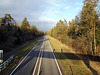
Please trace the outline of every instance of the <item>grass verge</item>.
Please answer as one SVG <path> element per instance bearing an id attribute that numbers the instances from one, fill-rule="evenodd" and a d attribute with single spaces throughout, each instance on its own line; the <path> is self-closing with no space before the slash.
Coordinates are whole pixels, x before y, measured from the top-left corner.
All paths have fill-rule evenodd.
<path id="1" fill-rule="evenodd" d="M 14 49 L 14 50 L 9 52 L 4 55 L 5 60 L 6 59 L 9 58 L 10 55 L 14 55 L 15 54 L 16 55 L 14 59 L 12 61 L 6 68 L 5 70 L 4 68 L 4 70 L 0 72 L 0 75 L 9 75 L 12 71 L 18 64 L 26 55 L 36 44 L 40 41 L 42 37 L 40 37 L 27 43 L 22 45 L 16 49 Z"/>
<path id="2" fill-rule="evenodd" d="M 55 49 L 55 51 L 54 51 L 58 62 L 64 75 L 94 75 L 92 73 L 80 58 L 78 58 L 73 52 L 72 54 L 72 50 L 67 46 L 63 44 L 59 41 L 49 36 L 47 36 L 50 41 L 51 44 L 53 49 Z M 61 49 L 63 49 L 62 53 L 61 50 Z"/>

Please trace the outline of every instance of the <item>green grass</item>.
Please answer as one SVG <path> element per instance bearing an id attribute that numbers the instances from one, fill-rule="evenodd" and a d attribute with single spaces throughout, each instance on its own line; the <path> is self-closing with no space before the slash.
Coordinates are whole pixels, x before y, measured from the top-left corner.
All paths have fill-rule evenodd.
<path id="1" fill-rule="evenodd" d="M 22 45 L 16 49 L 14 49 L 14 50 L 9 52 L 4 55 L 4 58 L 5 60 L 9 58 L 11 54 L 12 55 L 15 54 L 16 55 L 12 62 L 2 71 L 1 70 L 0 75 L 9 75 L 12 71 L 18 64 L 26 55 L 40 40 L 42 37 L 38 38 L 32 41 Z"/>
<path id="2" fill-rule="evenodd" d="M 72 54 L 72 49 L 67 46 L 63 44 L 59 41 L 49 36 L 47 36 L 49 39 L 53 49 L 55 49 L 55 51 L 54 51 L 58 62 L 64 75 L 73 75 L 71 74 L 76 75 L 94 75 L 92 73 L 87 67 L 81 59 L 77 57 L 73 52 Z M 63 49 L 63 53 L 61 53 L 61 49 Z"/>

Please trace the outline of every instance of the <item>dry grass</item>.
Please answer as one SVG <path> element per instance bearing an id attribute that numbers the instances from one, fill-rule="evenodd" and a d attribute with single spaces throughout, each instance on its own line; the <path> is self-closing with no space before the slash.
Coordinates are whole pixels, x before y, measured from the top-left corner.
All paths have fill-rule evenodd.
<path id="1" fill-rule="evenodd" d="M 100 61 L 91 61 L 91 67 L 92 67 L 96 70 L 99 75 L 100 75 Z M 100 58 L 100 46 L 97 46 L 97 54 L 94 56 L 99 56 Z M 99 60 L 100 60 L 100 59 L 99 58 Z"/>
<path id="2" fill-rule="evenodd" d="M 97 71 L 98 75 L 100 75 L 100 62 L 91 61 L 90 63 L 91 67 L 95 69 Z"/>
<path id="3" fill-rule="evenodd" d="M 55 48 L 55 54 L 60 65 L 62 71 L 64 75 L 94 75 L 92 73 L 80 58 L 79 58 L 75 55 L 73 50 L 68 46 L 67 46 L 64 44 L 63 44 L 59 41 L 49 36 L 48 37 L 53 48 L 54 50 Z M 63 49 L 63 53 L 61 53 L 61 49 Z"/>

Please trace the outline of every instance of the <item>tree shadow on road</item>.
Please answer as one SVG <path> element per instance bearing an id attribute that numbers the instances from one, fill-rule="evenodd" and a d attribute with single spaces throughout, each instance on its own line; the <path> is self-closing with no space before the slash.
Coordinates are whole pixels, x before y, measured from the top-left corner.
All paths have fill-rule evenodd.
<path id="1" fill-rule="evenodd" d="M 76 53 L 78 54 L 71 53 L 67 53 L 61 52 L 63 53 L 58 52 L 54 52 L 56 56 L 56 59 L 65 60 L 63 59 L 76 60 L 82 60 L 86 66 L 90 69 L 93 74 L 94 75 L 98 75 L 97 71 L 90 66 L 90 59 L 91 61 L 100 62 L 100 57 L 98 56 L 94 56 L 94 57 L 86 55 L 87 54 L 80 54 Z M 48 56 L 48 55 L 53 53 L 51 52 L 45 52 L 47 51 L 43 52 L 46 54 L 42 57 L 45 58 L 54 59 L 54 57 L 52 56 Z M 67 57 L 65 57 L 61 56 L 63 55 Z M 88 56 L 88 57 L 87 58 L 87 56 Z M 88 58 L 89 58 L 89 59 L 88 60 Z M 74 61 L 73 60 L 73 62 L 74 62 Z M 77 62 L 76 61 L 76 63 L 77 63 Z"/>

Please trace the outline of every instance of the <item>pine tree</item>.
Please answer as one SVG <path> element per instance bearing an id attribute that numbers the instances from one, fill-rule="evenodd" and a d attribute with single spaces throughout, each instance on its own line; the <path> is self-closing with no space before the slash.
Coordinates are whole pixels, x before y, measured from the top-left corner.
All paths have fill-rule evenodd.
<path id="1" fill-rule="evenodd" d="M 25 17 L 22 22 L 21 27 L 21 28 L 25 30 L 26 29 L 30 26 L 29 22 L 28 22 L 26 17 Z"/>
<path id="2" fill-rule="evenodd" d="M 28 36 L 27 33 L 28 35 L 28 29 L 30 26 L 29 22 L 28 22 L 26 17 L 25 17 L 22 22 L 21 27 L 21 31 L 22 29 L 24 39 L 22 40 L 25 42 Z"/>
<path id="3" fill-rule="evenodd" d="M 97 2 L 99 1 L 96 0 L 85 0 L 84 3 L 84 4 L 81 14 L 81 24 L 82 28 L 85 32 L 83 34 L 87 39 L 86 38 L 87 44 L 87 45 L 90 51 L 92 51 L 92 55 L 96 53 L 96 47 L 95 34 L 95 30 L 96 22 L 98 19 L 97 14 L 95 8 L 97 6 Z"/>

